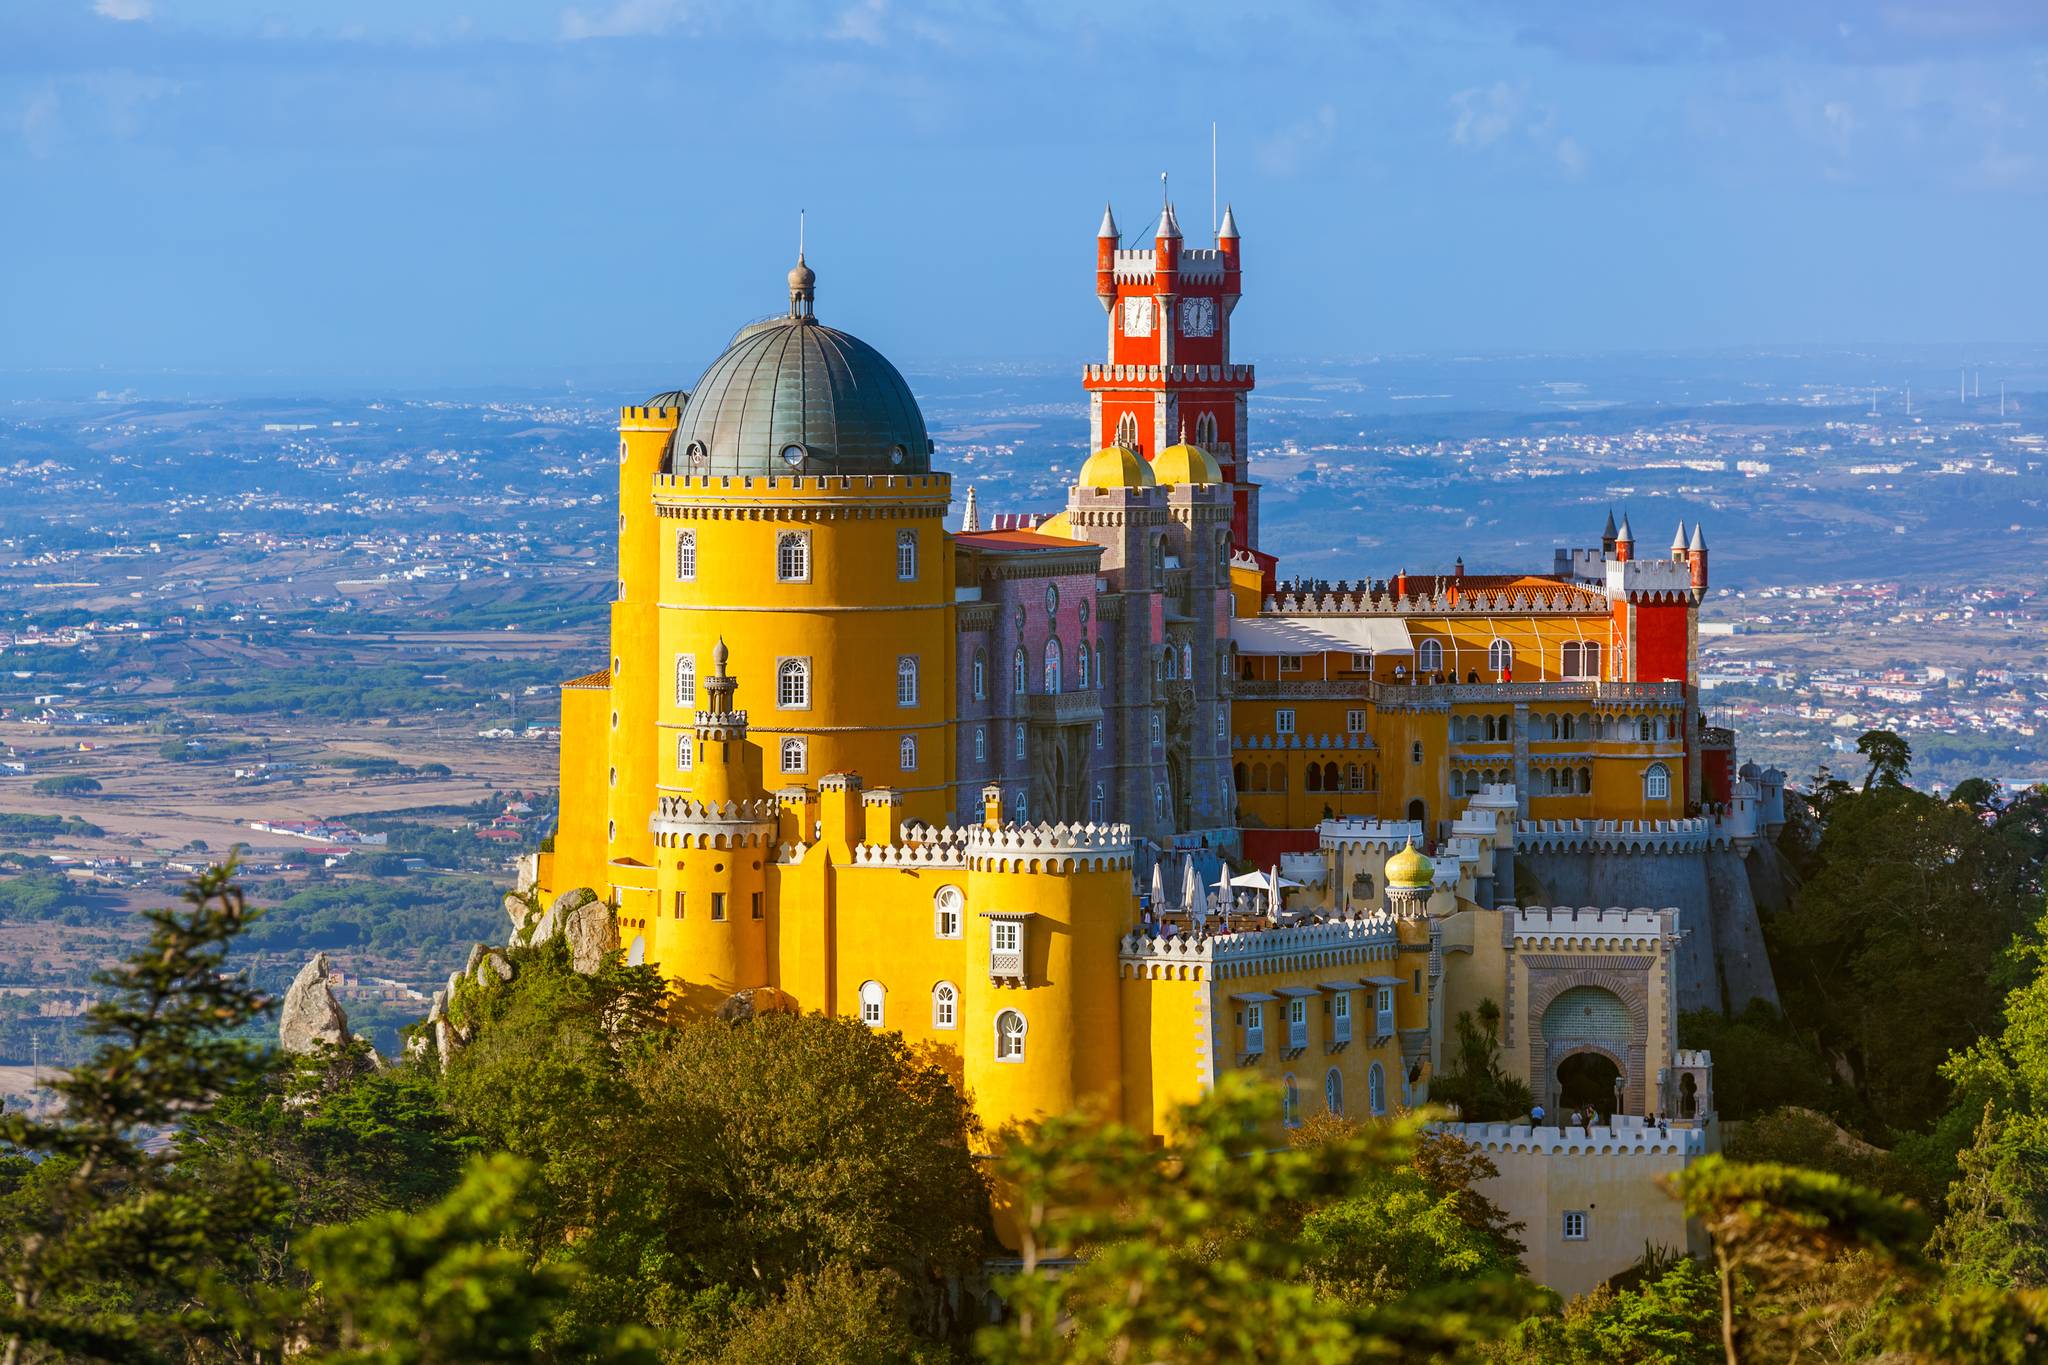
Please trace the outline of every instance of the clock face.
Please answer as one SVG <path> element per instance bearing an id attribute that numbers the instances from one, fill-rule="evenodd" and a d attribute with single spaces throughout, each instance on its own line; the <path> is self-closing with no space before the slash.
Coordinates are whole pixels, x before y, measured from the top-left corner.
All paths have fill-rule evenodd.
<path id="1" fill-rule="evenodd" d="M 1124 317 L 1124 332 L 1126 336 L 1150 336 L 1152 332 L 1153 309 L 1151 299 L 1146 297 L 1133 297 L 1124 299 L 1123 309 Z"/>
<path id="2" fill-rule="evenodd" d="M 1193 297 L 1182 300 L 1180 311 L 1181 330 L 1183 335 L 1194 337 L 1204 337 L 1213 335 L 1215 331 L 1215 299 L 1206 297 Z"/>

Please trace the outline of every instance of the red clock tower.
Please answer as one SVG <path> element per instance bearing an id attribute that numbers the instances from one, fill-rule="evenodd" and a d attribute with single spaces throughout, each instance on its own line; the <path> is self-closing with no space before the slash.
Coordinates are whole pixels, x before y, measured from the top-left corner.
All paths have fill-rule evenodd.
<path id="1" fill-rule="evenodd" d="M 1250 481 L 1247 402 L 1254 385 L 1253 367 L 1230 362 L 1230 319 L 1240 295 L 1242 253 L 1233 214 L 1226 209 L 1213 249 L 1185 248 L 1171 203 L 1165 204 L 1151 245 L 1124 250 L 1112 213 L 1106 208 L 1097 237 L 1097 292 L 1108 317 L 1107 363 L 1085 367 L 1084 385 L 1090 396 L 1091 450 L 1121 444 L 1151 461 L 1165 448 L 1184 440 L 1202 447 L 1215 458 L 1233 491 L 1232 543 L 1244 550 L 1257 544 L 1257 485 Z"/>

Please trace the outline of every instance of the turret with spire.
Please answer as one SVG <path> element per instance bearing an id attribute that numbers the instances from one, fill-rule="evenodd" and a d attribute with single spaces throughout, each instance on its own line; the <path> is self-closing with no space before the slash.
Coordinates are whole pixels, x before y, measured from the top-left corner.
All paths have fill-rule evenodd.
<path id="1" fill-rule="evenodd" d="M 1691 585 L 1696 592 L 1703 592 L 1709 584 L 1708 553 L 1701 523 L 1695 522 L 1685 557 L 1689 565 Z"/>
<path id="2" fill-rule="evenodd" d="M 1634 541 L 1632 530 L 1628 516 L 1624 513 L 1614 541 L 1614 558 L 1622 562 L 1627 562 L 1632 558 Z"/>
<path id="3" fill-rule="evenodd" d="M 1613 511 L 1611 507 L 1607 511 L 1605 522 L 1601 534 L 1601 546 L 1603 557 L 1611 557 L 1614 552 L 1617 533 L 1617 529 Z"/>
<path id="4" fill-rule="evenodd" d="M 1115 256 L 1120 240 L 1120 234 L 1110 205 L 1106 202 L 1097 237 L 1097 281 L 1098 297 L 1106 313 L 1113 308 L 1116 292 L 1114 276 L 1115 268 Z"/>
<path id="5" fill-rule="evenodd" d="M 1681 517 L 1669 548 L 1670 558 L 1677 562 L 1685 559 L 1687 547 L 1686 528 L 1684 521 Z"/>

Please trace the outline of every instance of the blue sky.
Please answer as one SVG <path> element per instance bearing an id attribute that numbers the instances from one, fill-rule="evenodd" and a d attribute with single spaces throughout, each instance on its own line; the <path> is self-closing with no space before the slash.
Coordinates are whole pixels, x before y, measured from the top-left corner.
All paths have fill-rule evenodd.
<path id="1" fill-rule="evenodd" d="M 1248 296 L 1236 319 L 1249 355 L 2043 341 L 2048 294 L 2048 6 L 2032 0 L 1335 3 L 1244 5 L 907 0 L 5 0 L 0 33 L 0 367 L 370 375 L 671 364 L 684 384 L 740 321 L 779 308 L 800 207 L 807 209 L 822 314 L 909 362 L 1093 357 L 1103 334 L 1092 286 L 1092 234 L 1106 196 L 1132 233 L 1151 221 L 1164 168 L 1191 238 L 1207 236 L 1209 122 L 1220 123 L 1221 183 L 1244 231 Z"/>

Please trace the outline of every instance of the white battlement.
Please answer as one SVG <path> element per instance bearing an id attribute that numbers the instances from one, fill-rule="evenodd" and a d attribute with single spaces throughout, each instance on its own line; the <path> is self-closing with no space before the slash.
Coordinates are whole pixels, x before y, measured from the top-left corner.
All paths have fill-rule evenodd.
<path id="1" fill-rule="evenodd" d="M 1653 942 L 1667 936 L 1676 937 L 1672 929 L 1679 912 L 1675 907 L 1661 910 L 1647 908 L 1543 906 L 1523 907 L 1505 906 L 1500 909 L 1514 938 L 1519 942 L 1598 944 L 1622 941 Z"/>
<path id="2" fill-rule="evenodd" d="M 900 868 L 949 867 L 965 866 L 966 846 L 959 843 L 907 843 L 886 845 L 860 844 L 853 849 L 854 866 Z"/>
<path id="3" fill-rule="evenodd" d="M 1627 560 L 1608 560 L 1605 564 L 1605 579 L 1609 596 L 1655 600 L 1691 600 L 1694 590 L 1690 565 L 1684 560 L 1661 559 Z"/>
<path id="4" fill-rule="evenodd" d="M 1583 1128 L 1500 1123 L 1441 1123 L 1432 1126 L 1435 1131 L 1458 1137 L 1487 1153 L 1528 1153 L 1545 1155 L 1586 1156 L 1607 1154 L 1705 1156 L 1707 1133 L 1702 1127 L 1652 1126 L 1639 1116 L 1616 1116 L 1612 1125 Z"/>
<path id="5" fill-rule="evenodd" d="M 1378 746 L 1369 734 L 1332 733 L 1316 734 L 1293 733 L 1282 735 L 1268 733 L 1252 735 L 1232 735 L 1232 749 L 1261 749 L 1355 751 L 1376 751 Z"/>
<path id="6" fill-rule="evenodd" d="M 1119 958 L 1125 964 L 1144 968 L 1199 965 L 1212 970 L 1216 977 L 1251 975 L 1280 966 L 1330 967 L 1390 956 L 1398 952 L 1397 920 L 1383 912 L 1356 917 L 1207 935 L 1129 933 L 1121 940 Z"/>
<path id="7" fill-rule="evenodd" d="M 1292 615 L 1582 614 L 1606 610 L 1605 602 L 1581 586 L 1561 583 L 1536 589 L 1460 590 L 1455 599 L 1443 591 L 1395 593 L 1391 582 L 1343 583 L 1332 586 L 1291 583 L 1277 584 L 1275 593 L 1265 598 L 1262 613 Z"/>
<path id="8" fill-rule="evenodd" d="M 1711 1068 L 1711 1052 L 1703 1049 L 1678 1049 L 1673 1054 L 1672 1067 L 1677 1068 Z"/>
<path id="9" fill-rule="evenodd" d="M 1324 850 L 1343 848 L 1392 852 L 1404 847 L 1411 841 L 1422 842 L 1424 835 L 1421 823 L 1414 821 L 1386 821 L 1357 816 L 1324 819 L 1317 826 L 1319 847 Z"/>

